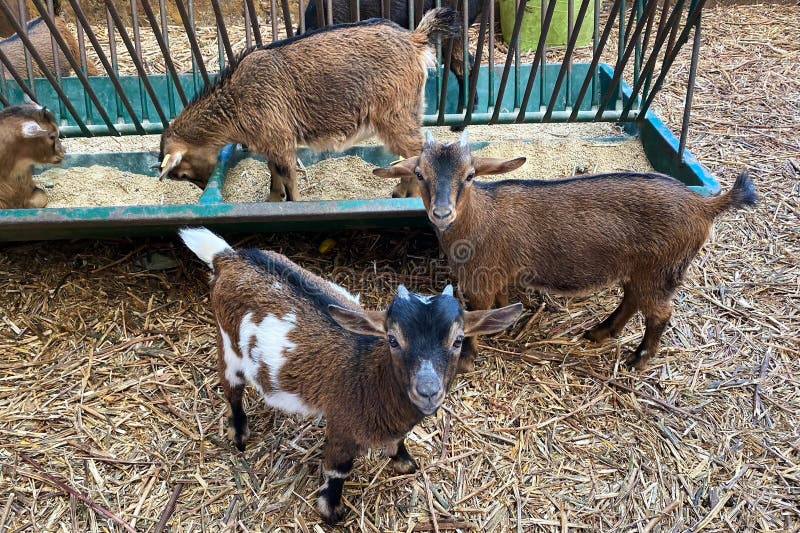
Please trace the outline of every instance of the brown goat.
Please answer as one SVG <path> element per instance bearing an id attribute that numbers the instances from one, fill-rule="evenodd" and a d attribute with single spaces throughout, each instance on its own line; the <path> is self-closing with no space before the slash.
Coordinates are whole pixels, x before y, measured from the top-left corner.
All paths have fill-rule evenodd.
<path id="1" fill-rule="evenodd" d="M 29 11 L 26 3 L 22 3 L 22 9 L 20 12 L 20 6 L 18 2 L 14 0 L 7 0 L 8 6 L 10 9 L 15 20 L 21 24 L 24 24 L 29 18 Z M 7 37 L 17 32 L 16 31 L 12 24 L 1 9 L 0 12 L 0 37 Z"/>
<path id="2" fill-rule="evenodd" d="M 63 161 L 65 153 L 58 137 L 59 129 L 51 112 L 37 105 L 22 105 L 5 108 L 0 112 L 0 208 L 39 208 L 47 206 L 47 198 L 43 190 L 35 186 L 32 178 L 31 165 L 38 163 L 59 163 Z"/>
<path id="3" fill-rule="evenodd" d="M 520 304 L 490 311 L 463 312 L 449 285 L 441 295 L 422 296 L 411 293 L 401 285 L 386 311 L 364 311 L 356 298 L 341 287 L 308 272 L 278 253 L 256 250 L 233 250 L 225 241 L 204 228 L 183 229 L 180 234 L 185 244 L 213 269 L 210 301 L 217 324 L 219 377 L 231 410 L 231 436 L 239 450 L 244 450 L 249 431 L 242 403 L 245 384 L 250 382 L 271 406 L 287 412 L 325 416 L 327 442 L 323 454 L 324 482 L 319 491 L 318 510 L 324 519 L 332 524 L 342 517 L 341 491 L 355 458 L 370 449 L 387 449 L 394 469 L 401 473 L 413 473 L 418 467 L 404 445 L 405 435 L 426 416 L 433 414 L 441 406 L 455 374 L 464 336 L 499 331 L 515 321 L 523 309 Z"/>
<path id="4" fill-rule="evenodd" d="M 507 303 L 511 288 L 541 289 L 563 294 L 578 294 L 620 283 L 625 291 L 621 304 L 607 319 L 585 333 L 585 337 L 597 343 L 617 335 L 637 310 L 645 315 L 645 337 L 626 363 L 641 370 L 658 349 L 659 341 L 671 315 L 671 298 L 691 261 L 706 240 L 715 217 L 725 211 L 756 203 L 754 187 L 747 175 L 741 175 L 728 193 L 712 198 L 703 197 L 669 176 L 646 173 L 614 173 L 554 181 L 508 180 L 490 183 L 472 181 L 475 176 L 505 173 L 521 166 L 526 159 L 503 160 L 472 157 L 465 133 L 459 142 L 437 144 L 429 134 L 421 155 L 373 172 L 384 177 L 416 176 L 420 180 L 425 207 L 462 292 L 472 309 L 483 309 Z M 466 369 L 474 349 L 465 349 Z"/>
<path id="5" fill-rule="evenodd" d="M 39 17 L 27 23 L 27 36 L 50 71 L 55 74 L 56 71 L 50 30 L 45 22 Z M 27 77 L 27 69 L 25 55 L 25 46 L 17 33 L 0 42 L 0 49 L 8 58 L 14 68 L 21 77 Z M 58 15 L 54 17 L 55 25 L 66 44 L 72 57 L 80 64 L 79 46 L 77 41 L 71 32 L 63 16 Z M 59 60 L 59 70 L 61 76 L 70 76 L 74 71 L 60 46 L 56 43 Z M 98 70 L 91 60 L 87 60 L 86 66 L 88 75 L 93 76 L 98 75 Z M 31 58 L 32 69 L 35 77 L 43 77 L 42 70 L 37 62 Z M 6 78 L 12 78 L 11 74 L 6 67 L 4 70 Z"/>
<path id="6" fill-rule="evenodd" d="M 205 188 L 220 148 L 229 143 L 240 143 L 267 157 L 271 176 L 271 201 L 298 200 L 295 166 L 297 144 L 304 144 L 318 150 L 340 150 L 375 133 L 391 151 L 405 157 L 418 154 L 424 140 L 420 129 L 423 107 L 423 96 L 428 67 L 435 59 L 430 46 L 434 35 L 456 36 L 460 30 L 457 13 L 447 7 L 428 11 L 415 31 L 408 31 L 387 20 L 377 19 L 328 27 L 264 46 L 248 48 L 220 74 L 219 78 L 180 113 L 164 132 L 161 142 L 162 176 L 188 180 Z M 416 180 L 406 179 L 393 191 L 393 196 L 418 195 Z"/>

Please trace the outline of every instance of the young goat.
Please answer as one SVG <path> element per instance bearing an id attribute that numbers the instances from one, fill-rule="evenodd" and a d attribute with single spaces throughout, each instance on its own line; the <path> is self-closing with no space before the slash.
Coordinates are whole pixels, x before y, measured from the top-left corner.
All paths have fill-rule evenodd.
<path id="1" fill-rule="evenodd" d="M 32 178 L 31 165 L 38 163 L 59 163 L 63 161 L 65 153 L 58 137 L 59 131 L 53 114 L 46 109 L 36 105 L 21 105 L 6 108 L 0 111 L 0 208 L 39 208 L 47 206 L 47 198 L 43 190 L 35 186 Z"/>
<path id="2" fill-rule="evenodd" d="M 712 198 L 703 197 L 676 180 L 663 175 L 644 173 L 614 173 L 554 181 L 510 180 L 489 183 L 472 181 L 475 176 L 506 173 L 523 165 L 525 158 L 507 160 L 476 158 L 471 155 L 465 132 L 459 141 L 447 144 L 436 143 L 428 132 L 421 155 L 373 172 L 384 177 L 416 176 L 420 180 L 424 205 L 462 292 L 473 310 L 506 304 L 511 288 L 536 288 L 563 294 L 577 294 L 619 283 L 625 291 L 621 304 L 608 318 L 584 334 L 595 343 L 617 335 L 637 310 L 645 315 L 645 337 L 625 363 L 641 370 L 657 351 L 659 341 L 671 315 L 671 298 L 691 261 L 706 240 L 714 218 L 722 212 L 756 203 L 756 195 L 751 180 L 743 173 L 728 193 Z M 474 351 L 472 341 L 461 356 L 467 369 Z"/>
<path id="3" fill-rule="evenodd" d="M 326 28 L 264 46 L 248 48 L 221 73 L 216 83 L 209 87 L 181 112 L 164 132 L 161 142 L 162 176 L 188 180 L 204 188 L 216 162 L 219 149 L 229 143 L 240 143 L 267 157 L 271 176 L 270 200 L 298 200 L 295 165 L 298 142 L 319 150 L 341 150 L 375 132 L 391 151 L 405 157 L 418 154 L 423 142 L 421 124 L 427 67 L 433 63 L 433 53 L 430 47 L 434 34 L 455 35 L 460 31 L 457 13 L 447 7 L 429 11 L 414 32 L 408 31 L 389 21 L 376 19 Z M 418 195 L 416 180 L 405 179 L 393 192 L 393 196 Z"/>
<path id="4" fill-rule="evenodd" d="M 458 102 L 460 106 L 464 100 L 464 61 L 463 40 L 459 38 L 453 40 L 450 67 L 458 82 Z M 357 13 L 352 8 L 356 5 L 348 0 L 333 0 L 331 5 L 332 9 L 332 20 L 334 24 L 343 23 L 356 20 Z M 409 0 L 391 0 L 390 20 L 405 28 L 409 27 Z M 309 1 L 305 13 L 306 32 L 324 26 L 326 20 L 325 13 L 320 13 L 317 8 L 317 2 Z M 385 3 L 381 0 L 360 0 L 360 19 L 365 19 L 382 16 L 382 9 Z M 469 27 L 474 23 L 481 11 L 481 2 L 477 0 L 469 0 L 464 7 L 467 11 Z M 416 19 L 420 19 L 420 14 L 436 7 L 436 2 L 432 0 L 425 0 L 422 4 L 414 3 L 418 10 L 421 6 L 421 11 L 417 11 Z M 472 55 L 468 53 L 469 71 L 472 71 L 474 59 Z M 453 131 L 463 128 L 459 126 L 452 126 Z M 298 26 L 298 34 L 301 32 Z"/>
<path id="5" fill-rule="evenodd" d="M 244 450 L 249 431 L 242 404 L 245 382 L 251 383 L 271 407 L 294 413 L 325 416 L 327 443 L 323 453 L 324 482 L 319 490 L 318 511 L 331 524 L 342 518 L 341 491 L 355 457 L 372 448 L 386 448 L 398 473 L 412 473 L 418 467 L 404 446 L 405 435 L 426 416 L 434 413 L 441 404 L 455 374 L 464 336 L 500 331 L 515 321 L 523 309 L 520 304 L 492 311 L 463 312 L 449 286 L 438 296 L 422 296 L 410 293 L 401 285 L 386 311 L 365 311 L 346 289 L 312 274 L 278 253 L 255 250 L 235 250 L 211 232 L 202 228 L 181 230 L 180 236 L 189 248 L 213 269 L 210 300 L 217 324 L 219 377 L 231 410 L 231 433 L 238 450 Z"/>
<path id="6" fill-rule="evenodd" d="M 27 35 L 49 70 L 54 74 L 56 73 L 51 33 L 45 22 L 39 17 L 27 23 Z M 17 33 L 0 42 L 0 49 L 7 57 L 18 74 L 24 78 L 28 75 L 25 56 L 25 46 Z M 59 15 L 54 17 L 55 25 L 68 48 L 71 56 L 78 62 L 80 61 L 79 48 L 78 42 L 71 32 L 63 16 Z M 60 75 L 69 77 L 73 72 L 71 65 L 58 44 L 55 45 L 58 53 Z M 42 70 L 36 61 L 31 56 L 31 62 L 34 76 L 39 77 L 43 76 Z M 87 61 L 87 74 L 91 76 L 98 75 L 97 68 L 91 61 Z M 9 69 L 4 69 L 6 79 L 12 77 Z"/>

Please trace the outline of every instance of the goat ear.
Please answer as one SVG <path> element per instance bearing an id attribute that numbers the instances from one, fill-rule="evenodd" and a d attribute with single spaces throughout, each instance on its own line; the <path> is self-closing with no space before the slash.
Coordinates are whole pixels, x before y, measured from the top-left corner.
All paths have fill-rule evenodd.
<path id="1" fill-rule="evenodd" d="M 334 321 L 343 328 L 351 332 L 371 336 L 383 336 L 386 332 L 385 324 L 386 316 L 386 311 L 367 311 L 363 312 L 355 311 L 331 304 L 328 307 L 329 312 Z"/>
<path id="2" fill-rule="evenodd" d="M 473 311 L 464 313 L 463 323 L 464 335 L 467 336 L 496 333 L 505 329 L 514 323 L 521 314 L 523 310 L 523 306 L 520 302 L 502 308 L 482 311 Z"/>
<path id="3" fill-rule="evenodd" d="M 377 168 L 373 170 L 373 174 L 380 177 L 389 178 L 394 178 L 411 177 L 415 176 L 415 171 L 418 165 L 419 159 L 418 155 L 400 161 L 389 167 L 383 168 Z"/>
<path id="4" fill-rule="evenodd" d="M 38 124 L 36 121 L 30 120 L 23 123 L 21 127 L 21 132 L 23 137 L 28 138 L 34 138 L 36 137 L 47 136 L 48 132 Z"/>
<path id="5" fill-rule="evenodd" d="M 179 151 L 175 153 L 166 153 L 163 158 L 160 164 L 161 172 L 159 178 L 161 180 L 168 176 L 169 173 L 177 167 L 180 163 L 184 154 L 184 153 Z"/>
<path id="6" fill-rule="evenodd" d="M 514 170 L 522 166 L 526 161 L 526 157 L 522 157 L 514 159 L 508 160 L 493 158 L 474 158 L 473 163 L 476 175 L 490 175 L 503 174 Z"/>

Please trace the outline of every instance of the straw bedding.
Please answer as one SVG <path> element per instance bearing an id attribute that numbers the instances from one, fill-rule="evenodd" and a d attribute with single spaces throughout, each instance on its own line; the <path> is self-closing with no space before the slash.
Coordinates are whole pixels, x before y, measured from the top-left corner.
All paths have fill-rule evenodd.
<path id="1" fill-rule="evenodd" d="M 752 173 L 763 198 L 756 210 L 723 216 L 676 297 L 676 310 L 661 353 L 646 372 L 629 372 L 619 367 L 620 352 L 638 340 L 642 324 L 632 323 L 617 342 L 595 348 L 576 338 L 583 330 L 612 310 L 619 296 L 615 289 L 584 299 L 540 296 L 512 331 L 484 340 L 476 372 L 458 378 L 444 409 L 412 432 L 409 448 L 423 468 L 416 476 L 394 476 L 379 455 L 359 460 L 347 485 L 345 531 L 797 531 L 800 526 L 799 414 L 800 410 L 798 203 L 799 45 L 793 36 L 800 7 L 758 5 L 708 10 L 689 147 L 728 187 L 743 165 Z M 313 508 L 323 439 L 320 424 L 269 411 L 251 393 L 247 399 L 253 437 L 246 453 L 233 452 L 222 431 L 225 408 L 215 373 L 214 335 L 207 299 L 207 271 L 171 238 L 142 241 L 116 240 L 5 245 L 0 253 L 0 524 L 8 531 L 324 531 Z M 361 294 L 366 306 L 384 306 L 398 281 L 420 292 L 440 290 L 449 278 L 431 233 L 397 231 L 232 237 L 235 244 L 273 248 Z M 679 122 L 679 106 L 689 58 L 682 57 L 656 111 L 674 128 Z M 318 245 L 330 237 L 337 242 L 332 251 L 320 255 Z"/>

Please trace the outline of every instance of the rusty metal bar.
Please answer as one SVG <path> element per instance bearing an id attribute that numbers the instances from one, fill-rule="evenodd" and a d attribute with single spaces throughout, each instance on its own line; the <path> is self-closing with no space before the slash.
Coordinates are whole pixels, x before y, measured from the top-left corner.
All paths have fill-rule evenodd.
<path id="1" fill-rule="evenodd" d="M 576 120 L 585 95 L 591 80 L 593 83 L 597 72 L 597 68 L 603 52 L 607 43 L 613 27 L 613 21 L 616 17 L 621 5 L 621 0 L 614 0 L 609 13 L 609 17 L 595 50 L 585 78 L 578 93 L 569 121 L 574 121 Z"/>
<path id="2" fill-rule="evenodd" d="M 259 26 L 257 12 L 254 4 L 252 0 L 245 0 L 246 9 L 253 32 L 254 37 L 256 45 L 261 46 L 263 42 Z M 180 0 L 175 1 L 180 2 Z"/>
<path id="3" fill-rule="evenodd" d="M 326 24 L 325 9 L 325 5 L 323 0 L 310 0 L 315 1 L 316 5 L 316 15 L 317 19 L 316 23 L 318 28 L 323 28 Z"/>
<path id="4" fill-rule="evenodd" d="M 535 56 L 531 66 L 530 74 L 526 86 L 522 100 L 519 107 L 518 119 L 518 123 L 523 122 L 528 103 L 531 95 L 536 76 L 537 71 L 544 55 L 546 39 L 557 1 L 558 0 L 549 0 L 546 12 L 542 20 L 540 33 Z"/>
<path id="5" fill-rule="evenodd" d="M 679 156 L 683 161 L 690 122 L 690 117 L 699 55 L 699 51 L 701 44 L 701 14 L 698 14 L 695 30 L 688 82 L 681 128 L 681 132 L 678 152 Z"/>
<path id="6" fill-rule="evenodd" d="M 612 93 L 621 88 L 620 82 L 626 66 L 631 56 L 635 49 L 635 45 L 645 26 L 641 20 L 637 23 L 632 36 L 628 43 L 620 60 L 615 67 L 613 76 L 599 107 L 597 114 L 597 120 L 599 120 L 605 107 L 610 103 Z M 649 0 L 644 10 L 648 17 L 653 14 L 658 0 Z M 631 101 L 635 100 L 635 93 L 631 95 Z M 636 9 L 635 8 L 632 11 L 631 22 Z"/>
<path id="7" fill-rule="evenodd" d="M 30 40 L 26 32 L 22 30 L 22 25 L 18 22 L 5 2 L 0 2 L 0 7 L 11 25 L 24 45 L 30 53 L 32 58 L 37 64 L 41 70 L 42 74 L 46 77 L 59 97 L 75 120 L 82 132 L 88 136 L 92 136 L 90 131 L 77 111 L 54 77 L 50 70 L 37 51 Z M 7 65 L 13 76 L 15 70 L 9 62 Z M 63 40 L 59 34 L 59 38 Z M 33 96 L 32 99 L 37 100 Z M 53 24 L 52 21 L 47 21 Z"/>
<path id="8" fill-rule="evenodd" d="M 42 21 L 47 25 L 52 37 L 63 52 L 90 99 L 108 128 L 115 134 L 119 135 L 111 119 L 92 88 L 87 76 L 83 71 L 77 58 L 73 57 L 63 37 L 59 32 L 52 18 L 45 16 L 47 9 L 41 2 L 41 0 L 31 0 L 35 7 L 42 15 Z M 52 5 L 47 7 L 52 8 Z"/>
<path id="9" fill-rule="evenodd" d="M 503 71 L 501 80 L 496 99 L 493 113 L 489 123 L 492 124 L 497 123 L 500 114 L 502 101 L 507 83 L 511 65 L 514 58 L 514 51 L 517 45 L 522 21 L 527 3 L 527 0 L 520 0 L 516 13 L 515 24 L 512 33 L 512 37 L 510 41 L 508 53 Z M 531 76 L 534 76 L 532 71 Z"/>
<path id="10" fill-rule="evenodd" d="M 185 94 L 178 74 L 169 52 L 169 46 L 164 37 L 150 5 L 149 0 L 141 0 L 147 18 L 162 54 L 165 61 L 165 65 L 170 75 L 175 89 L 179 96 L 184 107 L 188 102 Z M 166 34 L 168 28 L 164 24 L 163 30 Z M 215 4 L 217 0 L 212 0 Z"/>
<path id="11" fill-rule="evenodd" d="M 270 0 L 270 16 L 271 26 L 272 32 L 271 41 L 274 42 L 279 39 L 279 34 L 277 14 L 277 4 L 276 0 Z"/>
<path id="12" fill-rule="evenodd" d="M 326 8 L 327 9 L 326 14 L 326 22 L 328 26 L 333 25 L 334 21 L 333 20 L 333 9 L 332 0 L 325 0 Z"/>
<path id="13" fill-rule="evenodd" d="M 220 39 L 224 48 L 229 63 L 232 62 L 235 57 L 231 46 L 226 26 L 219 2 L 219 0 L 211 0 L 212 7 L 214 12 Z"/>
<path id="14" fill-rule="evenodd" d="M 387 19 L 391 20 L 391 0 L 381 0 L 381 17 Z"/>
<path id="15" fill-rule="evenodd" d="M 113 0 L 105 0 L 108 11 L 118 28 L 120 35 L 135 66 L 142 82 L 149 96 L 164 127 L 166 128 L 169 122 L 159 102 L 156 94 L 148 78 L 147 73 L 140 59 L 136 54 L 131 41 L 125 30 L 123 23 L 113 3 Z"/>
<path id="16" fill-rule="evenodd" d="M 481 15 L 481 20 L 476 49 L 476 53 L 474 59 L 474 64 L 477 71 L 470 79 L 466 110 L 464 122 L 465 126 L 470 125 L 472 115 L 474 111 L 476 94 L 481 62 L 483 57 L 483 51 L 486 44 L 486 36 L 489 17 L 489 10 L 482 8 Z M 492 98 L 490 93 L 489 98 Z"/>
<path id="17" fill-rule="evenodd" d="M 573 51 L 577 41 L 585 14 L 588 9 L 590 0 L 583 0 L 578 12 L 577 23 L 573 29 L 569 32 L 569 39 L 565 53 L 565 57 L 560 68 L 554 85 L 553 92 L 542 122 L 548 122 L 553 113 L 559 92 L 565 76 L 568 75 L 568 67 L 571 66 L 571 59 Z M 567 101 L 569 101 L 569 86 L 567 89 Z"/>
<path id="18" fill-rule="evenodd" d="M 79 0 L 69 0 L 80 26 L 83 27 L 95 51 L 115 89 L 117 105 L 123 105 L 128 112 L 134 124 L 136 133 L 144 135 L 145 131 L 122 87 L 118 76 L 113 65 L 106 56 L 79 3 Z M 118 110 L 117 117 L 121 116 Z"/>
<path id="19" fill-rule="evenodd" d="M 679 17 L 685 0 L 678 0 L 670 14 L 662 32 L 657 33 L 651 54 L 642 72 L 642 75 L 636 84 L 632 87 L 631 97 L 623 109 L 622 114 L 623 120 L 627 118 L 635 100 L 644 83 L 652 77 L 660 50 L 668 36 L 667 34 L 671 27 Z M 644 114 L 643 109 L 639 113 Z M 644 92 L 640 93 L 644 96 Z"/>
<path id="20" fill-rule="evenodd" d="M 293 37 L 294 33 L 289 5 L 289 0 L 281 0 L 281 8 L 283 13 L 284 23 L 286 31 L 287 37 Z"/>
<path id="21" fill-rule="evenodd" d="M 304 0 L 298 0 L 299 18 L 299 34 L 304 34 L 306 29 L 305 10 L 306 8 L 304 4 Z"/>

